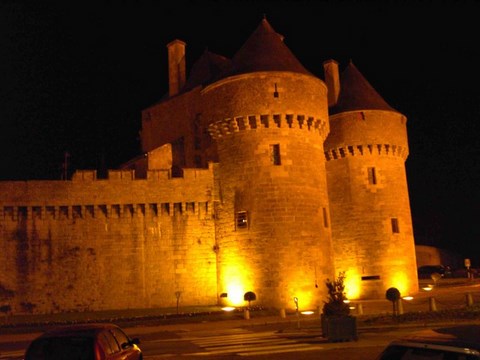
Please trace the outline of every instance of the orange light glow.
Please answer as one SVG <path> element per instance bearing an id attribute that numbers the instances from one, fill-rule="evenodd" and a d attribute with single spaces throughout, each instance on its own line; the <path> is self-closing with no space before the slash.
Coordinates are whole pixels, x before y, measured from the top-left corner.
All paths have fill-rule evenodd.
<path id="1" fill-rule="evenodd" d="M 223 288 L 228 295 L 228 297 L 224 299 L 225 305 L 234 306 L 241 306 L 245 304 L 244 295 L 247 291 L 254 291 L 252 285 L 251 278 L 248 274 L 248 268 L 243 260 L 238 259 L 238 261 L 232 262 L 229 267 L 225 269 L 225 275 L 222 280 Z"/>
<path id="2" fill-rule="evenodd" d="M 244 290 L 241 284 L 237 283 L 232 283 L 228 285 L 227 284 L 228 301 L 233 305 L 241 305 L 244 301 L 243 297 L 244 291 Z"/>
<path id="3" fill-rule="evenodd" d="M 345 285 L 345 291 L 347 298 L 352 299 L 357 299 L 360 297 L 361 293 L 361 282 L 360 277 L 357 272 L 352 269 L 345 272 L 346 275 L 344 283 Z"/>
<path id="4" fill-rule="evenodd" d="M 408 292 L 410 285 L 410 281 L 407 276 L 404 272 L 397 272 L 392 277 L 390 282 L 391 286 L 397 288 L 400 292 L 400 294 L 407 292 Z"/>

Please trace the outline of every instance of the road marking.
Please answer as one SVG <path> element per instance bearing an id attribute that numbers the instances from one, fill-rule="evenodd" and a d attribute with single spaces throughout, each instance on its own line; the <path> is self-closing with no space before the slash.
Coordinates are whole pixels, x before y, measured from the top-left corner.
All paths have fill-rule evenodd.
<path id="1" fill-rule="evenodd" d="M 201 356 L 235 354 L 239 356 L 248 356 L 288 352 L 319 350 L 324 349 L 324 347 L 314 344 L 300 342 L 298 339 L 291 339 L 280 336 L 272 332 L 264 332 L 256 333 L 248 332 L 248 333 L 228 335 L 224 335 L 201 338 L 190 338 L 191 342 L 205 350 L 204 352 L 189 353 L 183 355 L 196 356 Z"/>

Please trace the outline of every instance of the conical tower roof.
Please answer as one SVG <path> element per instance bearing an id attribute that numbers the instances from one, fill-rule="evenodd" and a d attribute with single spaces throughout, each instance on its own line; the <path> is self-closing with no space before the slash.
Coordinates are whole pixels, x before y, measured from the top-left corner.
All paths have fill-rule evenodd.
<path id="1" fill-rule="evenodd" d="M 205 50 L 198 60 L 193 64 L 192 69 L 189 76 L 187 81 L 182 91 L 187 91 L 199 85 L 203 85 L 207 84 L 217 77 L 223 72 L 230 68 L 231 60 L 225 57 L 211 52 L 206 49 Z"/>
<path id="2" fill-rule="evenodd" d="M 395 111 L 377 92 L 373 87 L 360 72 L 354 64 L 350 62 L 340 76 L 340 94 L 336 105 L 330 109 L 330 113 L 333 114 L 349 111 L 362 110 L 380 110 Z"/>
<path id="3" fill-rule="evenodd" d="M 311 75 L 303 66 L 284 43 L 282 36 L 275 31 L 266 19 L 262 19 L 260 24 L 234 56 L 232 60 L 232 67 L 227 71 L 221 75 L 221 79 L 229 76 L 247 73 L 263 71 L 284 71 L 301 73 Z"/>

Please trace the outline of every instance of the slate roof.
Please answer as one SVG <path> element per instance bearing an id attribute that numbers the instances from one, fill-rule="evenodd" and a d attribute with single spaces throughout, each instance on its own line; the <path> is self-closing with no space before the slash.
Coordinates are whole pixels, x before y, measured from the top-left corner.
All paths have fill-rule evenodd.
<path id="1" fill-rule="evenodd" d="M 190 90 L 199 85 L 203 85 L 209 83 L 213 79 L 217 77 L 222 73 L 226 71 L 231 65 L 231 60 L 225 57 L 211 52 L 206 49 L 198 60 L 194 63 L 192 67 L 188 78 L 181 92 Z"/>
<path id="2" fill-rule="evenodd" d="M 373 87 L 360 72 L 354 64 L 351 61 L 340 75 L 340 92 L 337 104 L 330 109 L 330 114 L 335 114 L 348 111 L 363 110 L 378 110 L 397 111 L 390 106 L 377 92 Z"/>
<path id="3" fill-rule="evenodd" d="M 309 71 L 308 72 L 285 44 L 284 44 L 282 35 L 278 34 L 271 26 L 266 19 L 263 19 L 259 25 L 233 57 L 231 67 L 227 71 L 220 75 L 219 79 L 230 76 L 254 72 L 265 71 L 286 71 L 312 75 Z"/>

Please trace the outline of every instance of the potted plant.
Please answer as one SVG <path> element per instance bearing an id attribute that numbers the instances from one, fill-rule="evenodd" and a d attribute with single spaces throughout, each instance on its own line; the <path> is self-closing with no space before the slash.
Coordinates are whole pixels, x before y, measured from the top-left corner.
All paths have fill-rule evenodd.
<path id="1" fill-rule="evenodd" d="M 328 301 L 324 303 L 321 319 L 322 329 L 323 336 L 327 338 L 331 341 L 349 341 L 357 339 L 357 329 L 356 318 L 350 315 L 350 310 L 349 305 L 344 301 L 346 300 L 344 280 L 345 280 L 345 272 L 340 272 L 337 278 L 333 280 L 327 279 L 326 284 L 328 291 Z"/>

